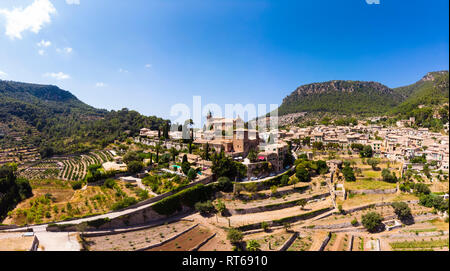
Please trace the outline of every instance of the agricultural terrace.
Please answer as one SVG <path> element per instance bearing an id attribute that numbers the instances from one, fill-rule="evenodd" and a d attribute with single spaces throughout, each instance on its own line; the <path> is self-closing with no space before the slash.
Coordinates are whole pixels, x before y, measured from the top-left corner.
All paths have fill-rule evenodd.
<path id="1" fill-rule="evenodd" d="M 191 182 L 186 177 L 176 174 L 162 171 L 158 169 L 149 171 L 149 176 L 142 179 L 142 183 L 147 187 L 157 194 L 162 194 L 168 192 L 186 185 Z"/>
<path id="2" fill-rule="evenodd" d="M 113 156 L 110 151 L 95 151 L 88 154 L 79 156 L 72 157 L 61 161 L 64 165 L 58 176 L 58 178 L 65 180 L 69 180 L 76 181 L 82 180 L 86 177 L 89 166 L 96 164 L 100 165 L 106 162 L 113 160 Z"/>
<path id="3" fill-rule="evenodd" d="M 42 160 L 34 163 L 24 168 L 20 168 L 19 172 L 20 176 L 31 180 L 48 179 L 58 179 L 72 181 L 76 181 L 83 180 L 86 176 L 89 165 L 100 164 L 113 160 L 113 156 L 110 151 L 93 151 L 88 154 L 84 154 L 80 156 L 76 156 L 64 158 L 55 158 Z"/>
<path id="4" fill-rule="evenodd" d="M 88 186 L 84 189 L 74 190 L 70 184 L 61 180 L 31 180 L 30 183 L 33 189 L 33 197 L 30 198 L 18 204 L 15 209 L 9 212 L 7 218 L 1 223 L 21 225 L 47 223 L 57 221 L 69 220 L 73 218 L 78 218 L 105 213 L 128 206 L 142 200 L 149 198 L 149 193 L 131 184 L 127 184 L 123 182 L 111 180 L 101 186 Z"/>
<path id="5" fill-rule="evenodd" d="M 178 221 L 178 222 L 150 227 L 144 229 L 120 233 L 94 237 L 86 237 L 85 239 L 88 250 L 97 251 L 130 251 L 148 248 L 148 247 L 159 244 L 172 237 L 176 236 L 195 225 L 193 222 L 185 221 Z"/>

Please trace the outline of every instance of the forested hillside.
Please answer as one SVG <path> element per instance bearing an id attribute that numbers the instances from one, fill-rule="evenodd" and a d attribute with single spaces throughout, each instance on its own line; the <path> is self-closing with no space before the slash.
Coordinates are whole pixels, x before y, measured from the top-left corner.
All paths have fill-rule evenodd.
<path id="1" fill-rule="evenodd" d="M 449 71 L 429 72 L 416 83 L 403 87 L 392 89 L 379 83 L 373 82 L 347 81 L 332 81 L 305 85 L 298 88 L 284 99 L 278 110 L 280 116 L 296 113 L 307 112 L 310 119 L 316 116 L 320 119 L 325 115 L 336 117 L 343 115 L 356 117 L 367 116 L 390 116 L 390 120 L 393 124 L 397 120 L 412 117 L 416 118 L 416 126 L 430 128 L 439 131 L 448 120 L 449 82 Z"/>
<path id="2" fill-rule="evenodd" d="M 279 108 L 279 115 L 301 112 L 327 112 L 345 114 L 379 114 L 387 111 L 401 102 L 401 96 L 395 93 L 389 88 L 379 83 L 373 82 L 349 81 L 329 81 L 329 82 L 309 84 L 299 87 L 290 95 L 285 98 L 282 104 Z"/>
<path id="3" fill-rule="evenodd" d="M 140 128 L 147 127 L 156 129 L 167 121 L 154 116 L 148 117 L 142 115 L 135 111 L 124 109 L 117 111 L 109 111 L 94 108 L 82 102 L 69 92 L 54 86 L 30 84 L 8 81 L 0 81 L 0 144 L 1 148 L 16 147 L 21 144 L 39 147 L 42 155 L 47 156 L 54 154 L 59 154 L 83 152 L 96 148 L 101 148 L 117 139 L 123 139 L 130 135 L 136 135 Z"/>

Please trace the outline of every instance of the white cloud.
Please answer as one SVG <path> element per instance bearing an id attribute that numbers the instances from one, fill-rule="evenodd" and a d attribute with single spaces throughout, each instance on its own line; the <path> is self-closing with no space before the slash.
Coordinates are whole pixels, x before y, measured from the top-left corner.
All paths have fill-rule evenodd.
<path id="1" fill-rule="evenodd" d="M 38 49 L 38 54 L 42 56 L 45 54 L 45 50 L 40 49 L 39 51 Z"/>
<path id="2" fill-rule="evenodd" d="M 151 68 L 153 66 L 150 64 L 146 64 L 145 67 L 147 68 Z"/>
<path id="3" fill-rule="evenodd" d="M 69 47 L 66 47 L 62 49 L 58 48 L 55 50 L 59 53 L 71 54 L 73 52 L 73 48 Z"/>
<path id="4" fill-rule="evenodd" d="M 6 19 L 6 35 L 12 39 L 22 39 L 22 32 L 29 30 L 34 33 L 38 33 L 40 31 L 44 24 L 47 24 L 51 22 L 51 14 L 55 14 L 56 10 L 52 3 L 48 0 L 34 0 L 34 2 L 30 5 L 25 8 L 20 7 L 18 8 L 13 8 L 12 10 L 4 9 L 0 9 L 0 15 L 4 15 Z"/>
<path id="5" fill-rule="evenodd" d="M 80 5 L 80 0 L 66 0 L 66 3 L 69 5 Z"/>
<path id="6" fill-rule="evenodd" d="M 45 48 L 51 46 L 51 42 L 49 41 L 42 40 L 38 43 L 37 44 L 38 47 L 43 47 Z"/>
<path id="7" fill-rule="evenodd" d="M 129 73 L 129 71 L 127 70 L 125 70 L 121 68 L 119 70 L 120 73 Z"/>
<path id="8" fill-rule="evenodd" d="M 102 82 L 97 82 L 95 86 L 99 88 L 107 86 L 106 85 L 106 84 Z"/>
<path id="9" fill-rule="evenodd" d="M 43 75 L 46 77 L 50 77 L 54 78 L 58 80 L 63 80 L 72 78 L 68 75 L 63 73 L 64 72 L 59 72 L 57 73 L 47 73 Z"/>
<path id="10" fill-rule="evenodd" d="M 5 78 L 9 75 L 8 74 L 0 70 L 0 78 Z"/>

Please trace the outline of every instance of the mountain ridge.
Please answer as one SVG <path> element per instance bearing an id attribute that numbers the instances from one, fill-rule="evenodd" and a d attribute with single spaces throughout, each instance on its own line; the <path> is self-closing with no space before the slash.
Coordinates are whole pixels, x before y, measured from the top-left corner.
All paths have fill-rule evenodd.
<path id="1" fill-rule="evenodd" d="M 374 115 L 393 112 L 395 108 L 403 103 L 410 103 L 415 99 L 424 100 L 424 97 L 432 96 L 430 89 L 438 89 L 440 100 L 434 103 L 440 103 L 445 102 L 445 97 L 448 101 L 448 71 L 437 71 L 428 73 L 415 83 L 403 87 L 395 88 L 390 88 L 378 82 L 372 81 L 336 80 L 306 84 L 298 87 L 290 94 L 284 98 L 282 103 L 278 110 L 280 116 L 296 113 L 303 112 L 313 113 L 317 112 L 324 113 L 334 113 L 346 115 L 351 114 L 361 114 Z M 426 91 L 423 90 L 426 85 Z"/>
<path id="2" fill-rule="evenodd" d="M 98 109 L 84 103 L 70 92 L 53 85 L 44 85 L 0 80 L 0 119 L 4 122 L 0 124 L 0 131 L 3 136 L 0 139 L 0 147 L 4 148 L 11 147 L 19 147 L 25 145 L 32 145 L 40 148 L 42 153 L 50 155 L 54 153 L 59 154 L 82 152 L 97 148 L 102 148 L 118 139 L 123 140 L 129 135 L 136 135 L 140 128 L 147 127 L 155 129 L 170 121 L 154 116 L 144 116 L 135 111 L 126 109 L 108 111 L 104 109 Z"/>

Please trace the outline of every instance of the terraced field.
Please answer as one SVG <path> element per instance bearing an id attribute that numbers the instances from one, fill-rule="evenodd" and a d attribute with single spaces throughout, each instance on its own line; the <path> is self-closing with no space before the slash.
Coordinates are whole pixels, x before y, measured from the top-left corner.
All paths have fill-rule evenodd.
<path id="1" fill-rule="evenodd" d="M 25 168 L 20 169 L 20 176 L 25 178 L 34 180 L 45 179 L 59 179 L 73 181 L 83 180 L 85 177 L 89 166 L 95 164 L 101 164 L 105 162 L 113 160 L 113 156 L 110 151 L 94 151 L 85 155 L 63 158 L 56 158 L 43 160 L 35 163 Z"/>
<path id="2" fill-rule="evenodd" d="M 110 151 L 95 151 L 88 154 L 70 158 L 62 161 L 63 167 L 58 176 L 58 178 L 66 180 L 71 180 L 76 181 L 84 179 L 87 173 L 87 170 L 90 165 L 97 164 L 101 164 L 105 162 L 111 161 L 113 160 L 113 156 Z"/>

